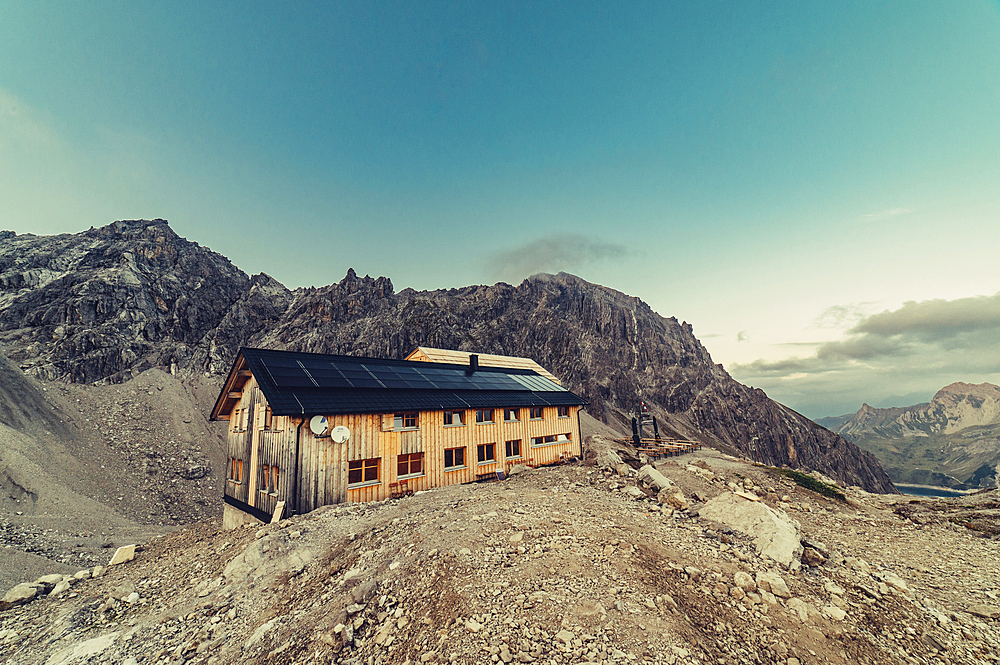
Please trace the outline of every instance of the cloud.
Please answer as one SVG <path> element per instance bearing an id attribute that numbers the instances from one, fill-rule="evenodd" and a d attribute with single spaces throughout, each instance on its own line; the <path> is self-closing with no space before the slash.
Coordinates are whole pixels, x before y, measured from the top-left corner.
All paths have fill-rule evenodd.
<path id="1" fill-rule="evenodd" d="M 898 308 L 863 317 L 838 340 L 819 344 L 812 355 L 774 360 L 762 359 L 731 366 L 732 375 L 739 380 L 763 388 L 773 397 L 813 417 L 846 413 L 857 409 L 862 402 L 880 403 L 894 395 L 922 393 L 928 399 L 940 388 L 955 381 L 999 383 L 1000 376 L 1000 294 L 949 300 L 911 301 Z"/>
<path id="2" fill-rule="evenodd" d="M 948 301 L 939 299 L 920 302 L 909 301 L 896 311 L 886 311 L 868 317 L 859 322 L 850 333 L 880 337 L 903 336 L 926 342 L 940 341 L 968 333 L 1000 330 L 1000 293 L 993 296 L 979 296 Z"/>
<path id="3" fill-rule="evenodd" d="M 834 305 L 829 307 L 820 314 L 814 321 L 814 325 L 819 328 L 839 328 L 843 327 L 845 323 L 857 321 L 865 317 L 867 312 L 871 308 L 871 303 L 854 303 L 847 305 Z"/>
<path id="4" fill-rule="evenodd" d="M 742 330 L 737 333 L 737 342 L 745 342 L 749 340 L 749 337 L 746 330 Z"/>
<path id="5" fill-rule="evenodd" d="M 898 207 L 865 214 L 861 217 L 867 221 L 876 222 L 885 221 L 902 215 L 906 215 L 914 212 L 914 209 Z"/>
<path id="6" fill-rule="evenodd" d="M 0 87 L 0 147 L 25 144 L 36 147 L 55 148 L 61 147 L 61 142 L 48 123 L 42 119 L 42 115 L 19 98 L 6 90 Z"/>
<path id="7" fill-rule="evenodd" d="M 554 234 L 536 239 L 509 250 L 493 254 L 487 258 L 487 269 L 491 278 L 516 283 L 522 279 L 536 273 L 574 272 L 598 263 L 620 261 L 630 256 L 633 252 L 623 245 L 580 234 Z"/>

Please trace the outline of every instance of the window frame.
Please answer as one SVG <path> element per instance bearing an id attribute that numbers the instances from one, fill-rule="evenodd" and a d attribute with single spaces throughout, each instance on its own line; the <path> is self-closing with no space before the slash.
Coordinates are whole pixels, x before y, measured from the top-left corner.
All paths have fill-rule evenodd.
<path id="1" fill-rule="evenodd" d="M 570 406 L 557 406 L 557 418 L 570 418 Z"/>
<path id="2" fill-rule="evenodd" d="M 419 412 L 399 412 L 393 414 L 393 431 L 410 431 L 419 429 Z M 413 424 L 409 425 L 406 424 L 408 420 L 412 420 Z"/>
<path id="3" fill-rule="evenodd" d="M 529 420 L 544 420 L 544 407 L 530 407 L 529 412 Z M 538 415 L 533 415 L 537 412 Z"/>
<path id="4" fill-rule="evenodd" d="M 352 489 L 366 487 L 381 484 L 380 471 L 381 457 L 349 461 L 348 464 L 348 489 Z M 361 480 L 351 482 L 351 474 L 356 471 L 361 473 Z M 374 469 L 375 479 L 368 479 L 368 473 Z M 353 469 L 353 465 L 361 465 Z"/>
<path id="5" fill-rule="evenodd" d="M 531 442 L 531 447 L 534 448 L 556 445 L 572 443 L 571 433 L 561 433 L 557 434 L 553 434 L 536 437 L 532 437 Z"/>
<path id="6" fill-rule="evenodd" d="M 445 463 L 444 470 L 446 472 L 454 471 L 468 468 L 465 459 L 466 446 L 460 446 L 462 447 L 448 448 L 444 449 L 444 459 Z M 454 464 L 455 451 L 461 451 L 461 464 Z M 447 463 L 448 459 L 448 453 L 452 453 L 452 460 L 453 464 L 449 467 Z"/>
<path id="7" fill-rule="evenodd" d="M 495 424 L 495 409 L 476 409 L 476 421 L 477 425 L 482 424 Z M 489 420 L 485 420 L 487 413 L 489 416 Z"/>
<path id="8" fill-rule="evenodd" d="M 231 457 L 229 465 L 229 473 L 227 479 L 229 481 L 238 484 L 242 484 L 243 480 L 243 458 Z"/>
<path id="9" fill-rule="evenodd" d="M 424 456 L 423 452 L 403 454 L 397 455 L 397 480 L 420 477 L 425 475 Z M 407 473 L 399 473 L 401 463 L 406 463 Z M 417 461 L 419 465 L 419 471 L 412 471 L 413 461 Z"/>
<path id="10" fill-rule="evenodd" d="M 277 496 L 278 492 L 279 471 L 279 467 L 275 465 L 270 465 L 264 464 L 262 467 L 262 485 L 257 490 L 261 494 L 272 496 Z"/>
<path id="11" fill-rule="evenodd" d="M 505 442 L 505 459 L 520 459 L 523 457 L 522 452 L 522 442 L 521 438 L 516 440 L 510 440 Z M 516 454 L 511 454 L 512 444 L 516 444 L 517 451 Z"/>
<path id="12" fill-rule="evenodd" d="M 496 457 L 496 443 L 484 443 L 477 445 L 477 465 L 482 466 L 494 464 L 497 462 Z M 491 457 L 485 457 L 485 453 L 488 448 L 491 452 Z M 484 459 L 480 459 L 481 456 Z"/>
<path id="13" fill-rule="evenodd" d="M 503 413 L 504 422 L 507 423 L 520 422 L 520 408 L 504 408 L 504 415 Z"/>
<path id="14" fill-rule="evenodd" d="M 268 431 L 272 431 L 273 419 L 272 409 L 268 406 L 264 406 L 264 413 L 262 421 L 262 429 Z"/>
<path id="15" fill-rule="evenodd" d="M 443 425 L 445 427 L 461 427 L 465 426 L 465 410 L 444 410 Z M 454 417 L 457 413 L 459 416 L 459 423 L 454 423 Z"/>

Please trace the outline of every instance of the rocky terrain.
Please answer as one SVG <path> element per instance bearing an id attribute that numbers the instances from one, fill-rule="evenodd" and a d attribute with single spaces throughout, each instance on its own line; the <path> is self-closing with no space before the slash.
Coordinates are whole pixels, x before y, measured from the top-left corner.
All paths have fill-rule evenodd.
<path id="1" fill-rule="evenodd" d="M 877 455 L 894 482 L 942 486 L 957 489 L 997 487 L 1000 462 L 1000 387 L 988 383 L 978 384 L 955 383 L 942 388 L 930 402 L 907 407 L 879 409 L 865 405 L 855 414 L 822 419 L 818 422 Z"/>
<path id="2" fill-rule="evenodd" d="M 637 469 L 624 463 L 604 437 L 590 436 L 591 462 L 523 471 L 501 482 L 446 487 L 380 503 L 331 506 L 272 525 L 224 531 L 207 522 L 146 542 L 128 563 L 42 577 L 7 593 L 0 612 L 0 663 L 61 665 L 76 663 L 172 664 L 277 663 L 589 663 L 624 664 L 995 663 L 1000 652 L 1000 567 L 1000 502 L 994 489 L 957 499 L 925 501 L 840 487 L 828 498 L 799 484 L 832 490 L 823 475 L 799 478 L 707 449 Z M 726 517 L 711 517 L 720 505 L 737 507 Z"/>
<path id="3" fill-rule="evenodd" d="M 0 585 L 14 583 L 41 572 L 74 570 L 74 566 L 106 561 L 108 549 L 129 541 L 146 539 L 172 526 L 218 517 L 221 513 L 221 479 L 224 472 L 223 434 L 217 424 L 206 422 L 206 412 L 217 395 L 214 381 L 195 378 L 185 382 L 155 368 L 123 384 L 93 385 L 36 382 L 0 356 Z"/>
<path id="4" fill-rule="evenodd" d="M 875 457 L 813 422 L 732 379 L 695 338 L 691 325 L 658 315 L 640 300 L 567 274 L 534 276 L 516 287 L 503 283 L 429 292 L 406 290 L 396 293 L 389 278 L 358 277 L 351 269 L 341 282 L 324 287 L 290 290 L 265 274 L 248 277 L 225 258 L 176 235 L 164 220 L 118 222 L 81 233 L 48 237 L 0 232 L 0 351 L 33 378 L 78 384 L 123 383 L 152 368 L 189 381 L 222 376 L 241 345 L 399 358 L 421 345 L 532 357 L 590 402 L 589 411 L 602 422 L 621 426 L 644 400 L 666 433 L 691 438 L 774 465 L 816 469 L 843 482 L 877 492 L 895 491 Z"/>

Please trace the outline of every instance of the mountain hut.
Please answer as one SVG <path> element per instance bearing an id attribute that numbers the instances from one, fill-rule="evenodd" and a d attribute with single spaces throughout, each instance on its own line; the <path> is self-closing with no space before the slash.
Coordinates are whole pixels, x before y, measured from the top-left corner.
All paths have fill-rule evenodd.
<path id="1" fill-rule="evenodd" d="M 268 522 L 280 504 L 286 513 L 304 513 L 326 504 L 381 500 L 413 491 L 495 477 L 517 463 L 536 467 L 581 454 L 579 408 L 586 402 L 561 385 L 532 360 L 489 355 L 491 366 L 480 364 L 478 354 L 420 348 L 407 361 L 244 348 L 239 352 L 211 414 L 211 419 L 229 421 L 227 474 L 224 493 L 224 525 L 229 528 L 252 521 Z"/>

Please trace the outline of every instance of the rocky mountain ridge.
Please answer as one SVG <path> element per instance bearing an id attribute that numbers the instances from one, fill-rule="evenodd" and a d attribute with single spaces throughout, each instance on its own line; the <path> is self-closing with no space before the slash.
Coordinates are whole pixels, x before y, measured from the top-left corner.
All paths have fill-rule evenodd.
<path id="1" fill-rule="evenodd" d="M 288 289 L 267 275 L 247 276 L 222 256 L 176 235 L 164 220 L 121 221 L 81 233 L 47 237 L 6 233 L 0 240 L 0 351 L 36 378 L 79 383 L 122 382 L 154 367 L 179 375 L 224 374 L 241 346 L 401 358 L 420 345 L 532 357 L 590 402 L 589 411 L 602 421 L 622 426 L 643 399 L 667 432 L 743 453 L 765 464 L 814 468 L 845 483 L 874 491 L 893 492 L 892 484 L 874 457 L 754 389 L 739 384 L 717 365 L 694 335 L 690 324 L 657 315 L 641 300 L 566 274 L 533 276 L 515 287 L 504 283 L 424 292 L 407 289 L 396 293 L 389 278 L 358 277 L 351 269 L 339 283 L 319 288 Z"/>
<path id="2" fill-rule="evenodd" d="M 941 388 L 929 402 L 906 407 L 876 408 L 864 404 L 856 414 L 822 419 L 818 422 L 863 447 L 876 453 L 895 481 L 938 485 L 960 489 L 997 486 L 1000 462 L 1000 387 L 989 383 L 975 384 L 957 382 Z"/>

